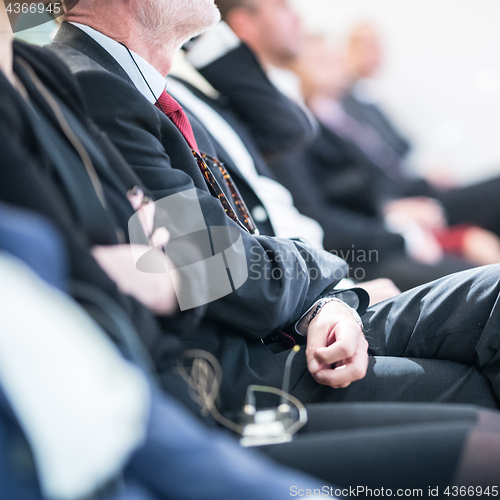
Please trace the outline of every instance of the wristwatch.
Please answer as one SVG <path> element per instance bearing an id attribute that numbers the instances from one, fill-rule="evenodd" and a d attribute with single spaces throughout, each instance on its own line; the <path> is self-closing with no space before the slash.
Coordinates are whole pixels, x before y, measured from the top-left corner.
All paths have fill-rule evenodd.
<path id="1" fill-rule="evenodd" d="M 343 306 L 349 310 L 360 327 L 364 330 L 364 326 L 360 316 L 356 310 L 345 302 L 338 298 L 334 296 L 325 296 L 318 300 L 300 319 L 295 326 L 295 331 L 299 334 L 305 336 L 307 333 L 307 329 L 309 325 L 318 314 L 325 305 L 330 302 L 340 302 Z"/>

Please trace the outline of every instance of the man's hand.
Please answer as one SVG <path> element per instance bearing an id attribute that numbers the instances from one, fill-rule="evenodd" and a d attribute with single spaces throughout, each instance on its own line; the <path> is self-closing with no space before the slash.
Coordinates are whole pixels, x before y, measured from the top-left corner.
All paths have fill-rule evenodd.
<path id="1" fill-rule="evenodd" d="M 173 280 L 178 280 L 177 274 L 169 271 L 173 266 L 167 256 L 158 249 L 151 250 L 149 246 L 137 245 L 117 245 L 115 246 L 94 246 L 92 250 L 93 256 L 108 275 L 117 285 L 122 292 L 132 296 L 155 313 L 161 315 L 171 315 L 177 311 L 178 307 Z M 150 252 L 150 259 L 155 258 L 157 266 L 163 268 L 163 272 L 157 274 L 141 272 L 136 267 L 134 256 L 144 254 Z M 156 252 L 152 256 L 151 252 Z"/>
<path id="2" fill-rule="evenodd" d="M 494 264 L 500 262 L 500 239 L 494 234 L 482 228 L 473 226 L 467 229 L 464 236 L 463 255 L 472 262 L 479 265 L 485 265 Z"/>
<path id="3" fill-rule="evenodd" d="M 407 245 L 407 253 L 416 261 L 429 265 L 434 265 L 440 262 L 444 256 L 444 252 L 439 242 L 433 232 L 421 230 L 422 231 L 415 231 L 411 233 L 407 233 L 406 241 Z"/>
<path id="4" fill-rule="evenodd" d="M 390 202 L 384 207 L 385 217 L 396 215 L 418 224 L 423 230 L 434 230 L 443 228 L 447 226 L 447 222 L 443 207 L 438 201 L 431 198 L 421 197 L 408 197 Z"/>
<path id="5" fill-rule="evenodd" d="M 318 383 L 336 388 L 345 388 L 355 381 L 365 377 L 368 365 L 368 344 L 360 326 L 355 319 L 349 309 L 340 302 L 333 301 L 326 304 L 308 326 L 306 356 L 309 372 Z"/>
<path id="6" fill-rule="evenodd" d="M 446 221 L 443 210 L 437 201 L 427 198 L 406 198 L 389 203 L 385 208 L 385 223 L 391 231 L 401 234 L 405 240 L 407 254 L 415 260 L 430 265 L 434 265 L 441 261 L 444 255 L 442 248 L 435 236 L 435 231 L 446 227 Z"/>

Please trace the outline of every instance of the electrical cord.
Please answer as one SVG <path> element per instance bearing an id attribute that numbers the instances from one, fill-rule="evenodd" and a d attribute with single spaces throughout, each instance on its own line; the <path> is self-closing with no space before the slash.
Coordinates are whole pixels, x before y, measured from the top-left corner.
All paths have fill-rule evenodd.
<path id="1" fill-rule="evenodd" d="M 236 433 L 243 436 L 245 426 L 236 423 L 222 415 L 217 408 L 216 404 L 219 394 L 222 377 L 222 369 L 217 359 L 210 353 L 200 350 L 190 350 L 184 352 L 183 357 L 178 360 L 177 369 L 182 378 L 187 382 L 190 394 L 194 401 L 202 408 L 201 412 L 204 416 L 211 415 L 217 422 Z M 245 409 L 251 407 L 255 410 L 255 392 L 274 394 L 281 397 L 281 403 L 277 410 L 282 413 L 288 412 L 291 408 L 284 402 L 287 401 L 297 408 L 300 418 L 287 428 L 283 429 L 286 434 L 293 435 L 307 423 L 307 411 L 305 407 L 298 399 L 281 389 L 267 386 L 255 385 L 250 385 L 247 389 Z M 292 359 L 299 349 L 293 349 L 287 359 L 285 374 L 284 387 L 288 387 Z M 186 360 L 193 360 L 190 371 L 185 367 Z"/>

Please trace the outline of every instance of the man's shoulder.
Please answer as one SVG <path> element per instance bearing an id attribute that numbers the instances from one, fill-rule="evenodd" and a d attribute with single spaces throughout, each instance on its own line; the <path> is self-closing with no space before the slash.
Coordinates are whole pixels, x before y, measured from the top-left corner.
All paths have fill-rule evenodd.
<path id="1" fill-rule="evenodd" d="M 83 72 L 99 72 L 111 75 L 113 74 L 88 56 L 78 50 L 64 44 L 55 42 L 51 43 L 45 47 L 53 53 L 62 59 L 71 72 L 76 75 Z"/>
<path id="2" fill-rule="evenodd" d="M 75 26 L 66 22 L 63 22 L 52 43 L 45 47 L 58 56 L 65 64 L 73 75 L 79 80 L 90 78 L 100 82 L 110 81 L 113 86 L 120 86 L 127 85 L 135 89 L 126 72 L 112 56 L 94 40 L 82 30 Z"/>
<path id="3" fill-rule="evenodd" d="M 149 103 L 131 82 L 115 72 L 107 68 L 79 49 L 55 41 L 46 47 L 62 60 L 76 79 L 83 93 L 83 96 L 93 118 L 96 119 L 95 112 L 106 112 L 107 103 L 113 107 L 114 115 L 118 108 L 131 113 L 136 108 L 143 113 L 150 108 Z M 118 104 L 126 102 L 126 107 Z M 146 101 L 149 106 L 144 106 Z M 154 114 L 154 109 L 150 112 Z"/>

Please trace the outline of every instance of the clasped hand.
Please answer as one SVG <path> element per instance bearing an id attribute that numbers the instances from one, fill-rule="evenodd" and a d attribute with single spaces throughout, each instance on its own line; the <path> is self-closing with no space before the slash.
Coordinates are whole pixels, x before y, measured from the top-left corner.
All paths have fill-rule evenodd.
<path id="1" fill-rule="evenodd" d="M 91 250 L 95 259 L 122 292 L 132 296 L 155 313 L 161 315 L 170 315 L 176 312 L 178 308 L 175 289 L 179 286 L 179 278 L 170 259 L 162 252 L 162 248 L 168 243 L 170 236 L 166 228 L 162 227 L 154 229 L 155 213 L 155 205 L 151 200 L 147 200 L 141 188 L 128 192 L 129 201 L 137 212 L 145 234 L 149 240 L 150 246 L 142 245 L 134 245 L 96 246 Z M 136 266 L 138 258 L 147 253 L 149 254 L 150 260 L 154 258 L 160 269 L 159 273 L 147 273 L 139 271 Z"/>
<path id="2" fill-rule="evenodd" d="M 336 388 L 345 388 L 355 381 L 362 379 L 366 374 L 368 366 L 368 344 L 361 328 L 348 308 L 339 302 L 330 302 L 325 304 L 319 313 L 308 326 L 306 356 L 309 372 L 318 383 Z"/>

